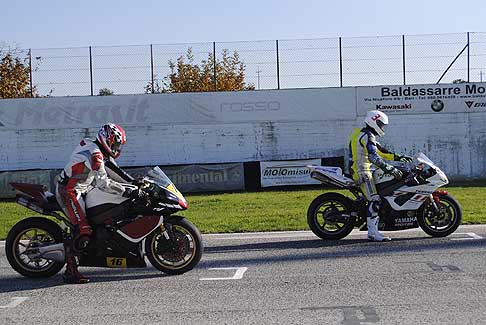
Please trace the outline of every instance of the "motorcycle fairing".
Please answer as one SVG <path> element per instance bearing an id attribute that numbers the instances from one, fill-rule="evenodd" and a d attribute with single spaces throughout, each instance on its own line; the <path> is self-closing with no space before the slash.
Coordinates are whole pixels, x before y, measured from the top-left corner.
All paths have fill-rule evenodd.
<path id="1" fill-rule="evenodd" d="M 343 175 L 342 169 L 340 167 L 326 166 L 308 165 L 307 167 L 310 171 L 310 176 L 322 182 L 337 186 L 339 188 L 346 188 L 351 186 L 355 186 L 356 184 L 352 179 Z"/>
<path id="2" fill-rule="evenodd" d="M 137 243 L 141 241 L 149 234 L 158 227 L 163 224 L 163 216 L 142 216 L 125 225 L 121 228 L 117 230 L 117 233 L 127 240 L 133 243 Z"/>
<path id="3" fill-rule="evenodd" d="M 87 192 L 84 198 L 87 210 L 100 205 L 107 204 L 118 205 L 130 199 L 117 194 L 108 193 L 97 188 L 93 188 Z"/>

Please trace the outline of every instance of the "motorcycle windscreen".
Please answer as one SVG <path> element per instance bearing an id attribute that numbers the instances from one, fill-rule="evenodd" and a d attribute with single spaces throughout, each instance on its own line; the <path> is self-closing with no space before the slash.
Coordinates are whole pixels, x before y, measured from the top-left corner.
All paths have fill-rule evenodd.
<path id="1" fill-rule="evenodd" d="M 164 188 L 171 193 L 176 196 L 182 208 L 187 208 L 187 202 L 184 197 L 172 182 L 168 176 L 157 166 L 150 170 L 147 175 L 150 179 L 160 186 Z"/>

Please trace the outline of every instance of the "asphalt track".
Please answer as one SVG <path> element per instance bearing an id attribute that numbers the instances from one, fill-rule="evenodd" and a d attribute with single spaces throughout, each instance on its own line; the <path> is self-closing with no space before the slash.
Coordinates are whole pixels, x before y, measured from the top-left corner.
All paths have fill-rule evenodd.
<path id="1" fill-rule="evenodd" d="M 367 243 L 364 232 L 354 232 L 346 239 L 339 241 L 322 241 L 309 232 L 255 233 L 204 236 L 206 249 L 198 268 L 181 276 L 165 276 L 153 268 L 124 270 L 116 269 L 86 268 L 80 269 L 93 280 L 87 285 L 63 285 L 60 275 L 44 280 L 30 280 L 17 275 L 9 266 L 4 253 L 3 245 L 0 241 L 0 324 L 23 323 L 98 323 L 221 324 L 431 324 L 486 324 L 486 226 L 464 226 L 448 238 L 430 238 L 419 230 L 389 233 L 395 239 L 388 243 Z"/>

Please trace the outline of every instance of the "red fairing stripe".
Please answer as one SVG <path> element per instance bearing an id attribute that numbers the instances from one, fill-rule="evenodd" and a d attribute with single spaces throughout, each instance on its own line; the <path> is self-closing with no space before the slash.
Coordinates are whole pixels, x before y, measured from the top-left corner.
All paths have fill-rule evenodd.
<path id="1" fill-rule="evenodd" d="M 159 216 L 144 216 L 144 217 L 137 219 L 121 228 L 121 231 L 132 239 L 137 240 L 147 235 L 154 230 L 158 223 L 161 217 Z"/>
<path id="2" fill-rule="evenodd" d="M 181 207 L 185 209 L 189 208 L 188 207 L 188 206 L 187 202 L 183 201 L 184 200 L 179 199 L 179 202 L 178 202 Z"/>

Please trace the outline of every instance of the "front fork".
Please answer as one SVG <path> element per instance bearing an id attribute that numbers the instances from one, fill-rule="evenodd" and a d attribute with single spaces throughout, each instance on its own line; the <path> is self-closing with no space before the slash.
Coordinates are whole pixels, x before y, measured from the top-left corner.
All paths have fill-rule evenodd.
<path id="1" fill-rule="evenodd" d="M 168 232 L 164 224 L 162 223 L 160 226 L 160 228 L 162 232 L 162 233 L 166 239 L 166 240 L 170 240 L 170 237 Z"/>
<path id="2" fill-rule="evenodd" d="M 440 199 L 441 196 L 449 193 L 445 191 L 434 191 L 429 197 L 429 199 L 433 208 L 435 213 L 439 213 L 441 204 Z"/>
<path id="3" fill-rule="evenodd" d="M 431 194 L 430 196 L 429 194 L 429 199 L 433 208 L 433 209 L 435 213 L 439 213 L 439 211 L 440 211 L 438 206 L 440 205 L 440 198 Z"/>

